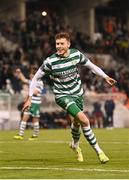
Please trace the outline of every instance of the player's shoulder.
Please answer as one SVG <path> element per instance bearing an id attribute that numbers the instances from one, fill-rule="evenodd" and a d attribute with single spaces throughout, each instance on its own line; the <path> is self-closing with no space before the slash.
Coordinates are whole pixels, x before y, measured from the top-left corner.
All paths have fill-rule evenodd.
<path id="1" fill-rule="evenodd" d="M 54 57 L 55 59 L 55 54 L 53 54 L 48 57 L 43 61 L 43 65 L 50 65 L 51 63 L 51 61 Z"/>
<path id="2" fill-rule="evenodd" d="M 74 48 L 71 48 L 70 51 L 71 56 L 72 54 L 76 56 L 77 55 L 81 56 L 80 55 L 81 53 L 78 49 Z"/>
<path id="3" fill-rule="evenodd" d="M 46 58 L 46 64 L 50 64 L 51 65 L 53 61 L 57 60 L 58 58 L 56 54 L 54 54 L 50 55 L 50 56 Z"/>
<path id="4" fill-rule="evenodd" d="M 53 54 L 48 57 L 49 59 L 53 59 L 57 57 L 56 53 Z"/>
<path id="5" fill-rule="evenodd" d="M 75 48 L 70 48 L 70 53 L 74 53 L 79 52 L 79 50 Z"/>

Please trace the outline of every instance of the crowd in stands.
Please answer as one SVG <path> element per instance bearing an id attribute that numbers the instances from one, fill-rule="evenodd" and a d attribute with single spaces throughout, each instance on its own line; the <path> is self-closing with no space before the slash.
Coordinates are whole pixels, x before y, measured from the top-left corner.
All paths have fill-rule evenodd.
<path id="1" fill-rule="evenodd" d="M 68 116 L 67 112 L 63 111 L 55 111 L 51 112 L 41 112 L 40 123 L 40 127 L 43 128 L 65 128 L 65 129 L 70 127 L 71 122 L 70 119 L 69 114 Z"/>
<path id="2" fill-rule="evenodd" d="M 126 26 L 121 23 L 117 23 L 113 18 L 105 20 L 106 24 L 101 30 L 102 38 L 100 38 L 93 43 L 90 39 L 88 35 L 77 31 L 68 25 L 66 25 L 63 19 L 55 13 L 49 14 L 46 16 L 41 16 L 40 12 L 35 12 L 29 15 L 24 21 L 19 21 L 15 19 L 11 19 L 10 22 L 0 22 L 0 89 L 5 91 L 9 91 L 11 94 L 20 93 L 22 89 L 22 85 L 19 81 L 15 75 L 15 70 L 18 66 L 20 68 L 26 77 L 29 77 L 29 73 L 35 68 L 38 68 L 42 63 L 43 59 L 44 59 L 55 51 L 54 39 L 55 33 L 65 30 L 71 34 L 72 43 L 72 47 L 78 48 L 82 51 L 87 52 L 93 52 L 104 53 L 102 52 L 110 53 L 119 59 L 120 58 L 124 59 L 127 63 L 129 55 L 129 32 Z M 126 66 L 122 65 L 118 65 L 115 69 L 109 69 L 104 71 L 118 81 L 116 87 L 109 88 L 109 87 L 103 80 L 98 77 L 93 75 L 88 69 L 82 68 L 81 72 L 82 76 L 82 81 L 85 90 L 94 91 L 99 93 L 104 92 L 116 92 L 121 91 L 127 94 L 129 98 L 129 70 Z"/>
<path id="3" fill-rule="evenodd" d="M 105 23 L 102 34 L 103 34 L 103 38 L 106 46 L 107 51 L 111 53 L 112 53 L 113 56 L 117 55 L 117 59 L 118 58 L 122 60 L 123 58 L 125 62 L 128 63 L 129 51 L 129 31 L 126 24 L 118 20 L 114 17 L 109 17 L 111 18 L 105 18 Z"/>
<path id="4" fill-rule="evenodd" d="M 46 16 L 41 16 L 40 12 L 34 12 L 34 14 L 29 15 L 24 21 L 20 21 L 13 19 L 8 23 L 4 22 L 0 22 L 0 84 L 0 89 L 5 89 L 7 84 L 10 82 L 15 93 L 20 92 L 22 87 L 21 85 L 15 76 L 14 69 L 18 67 L 23 70 L 22 71 L 27 78 L 30 72 L 33 68 L 37 68 L 41 65 L 44 58 L 51 54 L 55 51 L 54 38 L 55 33 L 62 31 L 68 31 L 71 35 L 72 43 L 72 47 L 75 47 L 83 51 L 88 52 L 92 49 L 94 51 L 98 50 L 99 53 L 99 47 L 101 47 L 101 51 L 105 49 L 105 48 L 109 50 L 109 52 L 113 51 L 118 53 L 119 57 L 122 57 L 126 60 L 124 56 L 128 57 L 129 49 L 128 50 L 129 33 L 126 26 L 119 23 L 117 25 L 113 18 L 111 19 L 106 19 L 105 22 L 107 22 L 102 31 L 103 39 L 96 41 L 94 45 L 91 42 L 89 36 L 83 33 L 73 30 L 70 26 L 66 25 L 62 18 L 55 13 L 49 14 Z M 129 74 L 129 70 L 123 66 L 119 66 L 115 68 L 117 69 L 112 69 L 107 72 L 110 76 L 118 80 L 117 88 L 121 91 L 129 92 L 129 85 L 128 80 Z M 89 90 L 95 89 L 95 91 L 99 92 L 103 91 L 107 91 L 104 82 L 100 81 L 98 77 L 93 77 L 87 69 L 87 73 L 83 73 L 82 80 Z"/>

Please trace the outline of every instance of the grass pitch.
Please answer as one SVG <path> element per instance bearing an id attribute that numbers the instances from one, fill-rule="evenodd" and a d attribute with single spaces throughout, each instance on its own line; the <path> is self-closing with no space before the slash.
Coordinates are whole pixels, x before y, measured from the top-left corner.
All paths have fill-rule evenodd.
<path id="1" fill-rule="evenodd" d="M 84 158 L 84 162 L 81 163 L 76 161 L 75 155 L 69 147 L 68 144 L 71 139 L 70 130 L 69 129 L 65 130 L 41 130 L 40 133 L 39 139 L 35 141 L 28 141 L 28 139 L 31 135 L 31 131 L 27 130 L 25 133 L 25 140 L 14 140 L 13 137 L 18 132 L 14 131 L 0 131 L 0 179 L 125 179 L 129 178 L 129 129 L 115 129 L 111 130 L 103 129 L 93 129 L 96 135 L 99 143 L 107 155 L 109 156 L 110 160 L 107 164 L 100 164 L 95 152 L 86 141 L 82 134 L 80 146 L 82 150 Z"/>

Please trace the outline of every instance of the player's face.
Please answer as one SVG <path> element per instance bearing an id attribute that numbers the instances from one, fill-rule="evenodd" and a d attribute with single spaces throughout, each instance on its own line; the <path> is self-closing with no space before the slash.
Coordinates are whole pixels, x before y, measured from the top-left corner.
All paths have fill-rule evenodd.
<path id="1" fill-rule="evenodd" d="M 70 46 L 70 42 L 66 39 L 64 38 L 60 38 L 62 39 L 56 39 L 56 44 L 57 54 L 61 56 L 65 56 L 64 57 L 68 56 L 68 50 Z"/>

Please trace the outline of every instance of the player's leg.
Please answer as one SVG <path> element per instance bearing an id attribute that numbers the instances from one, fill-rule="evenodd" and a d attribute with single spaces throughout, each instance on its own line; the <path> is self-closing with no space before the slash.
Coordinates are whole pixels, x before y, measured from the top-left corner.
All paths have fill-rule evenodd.
<path id="1" fill-rule="evenodd" d="M 22 119 L 19 126 L 19 131 L 18 135 L 16 135 L 15 134 L 14 139 L 23 140 L 24 139 L 23 135 L 24 137 L 24 132 L 26 128 L 27 121 L 29 120 L 30 116 L 30 112 L 24 112 L 23 115 Z"/>
<path id="2" fill-rule="evenodd" d="M 72 123 L 71 124 L 71 128 L 72 140 L 70 144 L 70 148 L 76 153 L 77 159 L 78 161 L 82 162 L 83 160 L 83 158 L 80 147 L 79 146 L 79 141 L 81 132 L 80 131 L 80 123 L 77 122 L 79 121 L 73 118 L 75 117 L 71 116 L 70 115 Z M 56 99 L 57 104 L 64 109 L 67 109 L 69 105 L 69 104 L 73 103 L 72 104 L 76 102 L 73 102 L 73 99 L 69 97 L 61 97 L 63 98 Z M 69 114 L 73 115 L 70 113 L 69 113 Z"/>
<path id="3" fill-rule="evenodd" d="M 81 111 L 77 113 L 75 117 L 76 117 L 81 124 L 82 129 L 84 136 L 87 140 L 89 143 L 93 148 L 97 154 L 101 163 L 105 163 L 109 161 L 109 159 L 104 153 L 98 144 L 94 133 L 93 132 L 90 126 L 89 120 L 85 114 Z"/>
<path id="4" fill-rule="evenodd" d="M 81 162 L 83 162 L 83 157 L 81 149 L 79 146 L 80 134 L 81 136 L 80 127 L 80 123 L 77 122 L 75 118 L 74 120 L 72 120 L 71 128 L 72 140 L 70 143 L 70 147 L 75 153 L 77 157 L 77 160 Z"/>
<path id="5" fill-rule="evenodd" d="M 31 137 L 30 136 L 29 140 L 36 140 L 38 138 L 39 132 L 39 126 L 40 112 L 40 104 L 35 104 L 33 103 L 31 107 L 31 113 L 33 118 L 32 122 L 33 120 L 33 133 Z"/>
<path id="6" fill-rule="evenodd" d="M 66 103 L 66 99 L 67 99 L 67 103 L 66 104 L 65 109 L 67 109 L 68 113 L 72 115 L 74 118 L 74 120 L 78 121 L 81 125 L 82 130 L 85 138 L 86 138 L 89 143 L 93 148 L 97 154 L 101 163 L 107 163 L 105 162 L 109 161 L 108 157 L 107 157 L 99 146 L 97 142 L 96 138 L 90 126 L 90 124 L 89 120 L 85 114 L 83 113 L 82 109 L 83 109 L 82 105 L 83 101 L 82 97 L 78 97 L 80 98 L 74 98 L 70 99 L 70 98 L 66 98 L 65 101 Z"/>
<path id="7" fill-rule="evenodd" d="M 80 130 L 80 124 L 76 118 L 76 117 L 73 118 L 72 116 L 72 120 L 71 131 L 73 140 L 71 144 L 72 144 L 72 147 L 79 147 L 79 142 L 81 133 Z M 72 98 L 72 101 L 71 102 L 75 101 L 73 102 L 76 102 L 72 104 L 74 105 L 72 106 L 77 105 L 78 108 L 80 108 L 76 110 L 76 109 L 75 107 L 75 112 L 74 111 L 74 109 L 72 110 L 70 110 L 73 114 L 76 113 L 75 114 L 79 111 L 80 111 L 80 109 L 83 109 L 83 101 L 82 103 L 83 99 L 81 98 Z M 68 111 L 69 111 L 69 108 L 68 107 L 69 107 L 67 104 Z"/>
<path id="8" fill-rule="evenodd" d="M 80 134 L 81 136 L 80 127 L 80 123 L 79 123 L 74 119 L 73 118 L 71 125 L 71 129 L 72 139 L 72 143 L 71 143 L 73 147 L 75 147 L 79 146 Z"/>
<path id="9" fill-rule="evenodd" d="M 33 117 L 33 133 L 31 137 L 30 136 L 29 140 L 36 140 L 38 138 L 39 132 L 39 118 Z"/>

